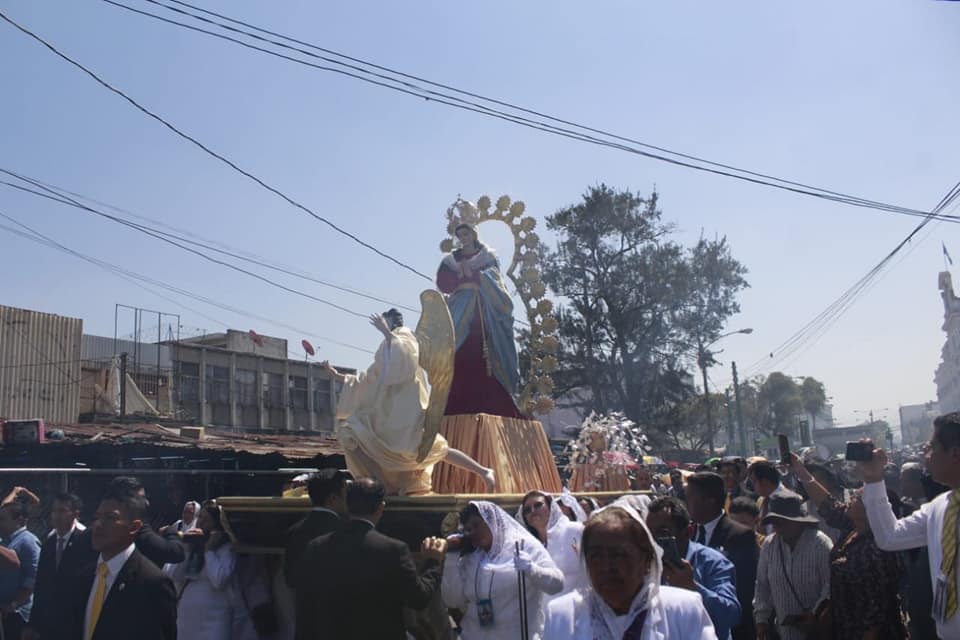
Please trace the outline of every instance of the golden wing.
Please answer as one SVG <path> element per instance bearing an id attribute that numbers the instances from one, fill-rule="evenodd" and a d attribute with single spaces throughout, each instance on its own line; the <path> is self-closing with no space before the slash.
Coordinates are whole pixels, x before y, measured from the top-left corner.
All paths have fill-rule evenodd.
<path id="1" fill-rule="evenodd" d="M 425 417 L 423 435 L 418 451 L 418 461 L 423 461 L 430 452 L 441 425 L 454 373 L 455 335 L 452 319 L 443 295 L 435 290 L 425 290 L 420 295 L 422 309 L 420 319 L 415 332 L 419 345 L 419 364 L 426 371 L 431 388 L 429 403 Z"/>

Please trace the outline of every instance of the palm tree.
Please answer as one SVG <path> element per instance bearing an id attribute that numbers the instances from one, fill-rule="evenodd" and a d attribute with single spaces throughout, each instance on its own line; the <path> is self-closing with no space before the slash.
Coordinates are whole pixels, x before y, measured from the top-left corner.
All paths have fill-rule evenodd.
<path id="1" fill-rule="evenodd" d="M 811 427 L 814 431 L 816 427 L 816 416 L 825 407 L 827 399 L 824 384 L 812 377 L 805 377 L 800 389 L 803 408 L 811 417 Z"/>

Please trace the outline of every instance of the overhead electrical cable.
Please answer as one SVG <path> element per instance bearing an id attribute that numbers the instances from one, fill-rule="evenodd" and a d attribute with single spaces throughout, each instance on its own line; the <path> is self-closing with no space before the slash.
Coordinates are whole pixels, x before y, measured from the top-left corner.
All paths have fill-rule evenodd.
<path id="1" fill-rule="evenodd" d="M 746 369 L 746 376 L 753 375 L 773 369 L 799 350 L 819 339 L 875 281 L 898 253 L 925 227 L 934 220 L 960 196 L 960 181 L 937 203 L 929 215 L 862 277 L 857 281 L 827 307 L 771 352 L 772 358 L 765 357 L 758 360 Z"/>
<path id="2" fill-rule="evenodd" d="M 277 41 L 176 8 L 155 0 L 145 0 L 153 4 L 206 23 L 342 67 L 338 68 L 319 65 L 239 40 L 227 35 L 161 16 L 112 0 L 102 0 L 109 4 L 142 15 L 320 70 L 336 73 L 376 85 L 449 106 L 501 119 L 550 133 L 632 153 L 686 167 L 850 205 L 915 216 L 925 216 L 927 212 L 879 202 L 735 167 L 658 147 L 591 127 L 581 125 L 498 100 L 413 76 L 266 30 L 179 1 L 175 3 L 308 47 L 358 64 L 351 64 Z M 415 85 L 402 78 L 409 78 L 464 95 L 569 126 L 576 127 L 579 131 L 504 112 L 482 104 Z M 671 158 L 589 135 L 584 131 L 631 143 L 675 156 Z M 394 74 L 399 78 L 371 71 L 357 65 L 366 65 L 371 68 Z M 692 164 L 675 158 L 681 158 L 702 164 Z"/>
<path id="3" fill-rule="evenodd" d="M 336 224 L 250 172 L 242 168 L 234 162 L 178 128 L 154 112 L 148 109 L 122 91 L 114 87 L 91 70 L 62 52 L 41 37 L 17 23 L 1 11 L 0 18 L 45 47 L 59 57 L 82 71 L 106 89 L 121 97 L 141 112 L 155 120 L 180 137 L 190 142 L 205 152 L 285 201 L 291 205 L 380 256 L 413 273 L 432 282 L 432 278 L 404 262 L 386 253 Z"/>
<path id="4" fill-rule="evenodd" d="M 165 232 L 152 230 L 145 226 L 100 211 L 69 198 L 62 200 L 56 196 L 44 194 L 0 179 L 0 184 L 24 191 L 81 209 L 135 230 L 188 252 L 206 260 L 254 278 L 282 290 L 326 305 L 356 317 L 367 318 L 370 314 L 365 314 L 291 287 L 229 262 L 211 256 L 203 252 L 185 245 L 177 240 L 172 239 L 173 234 Z M 193 244 L 197 244 L 194 240 L 178 239 Z"/>
<path id="5" fill-rule="evenodd" d="M 12 222 L 26 231 L 0 224 L 0 229 L 10 233 L 68 254 L 115 274 L 143 282 L 224 310 L 237 315 L 253 319 L 292 331 L 299 334 L 369 354 L 374 353 L 369 349 L 337 340 L 329 337 L 316 335 L 312 330 L 301 328 L 211 299 L 207 297 L 132 271 L 111 263 L 83 254 L 60 243 L 4 213 L 0 211 L 0 217 Z M 214 319 L 219 325 L 230 326 Z"/>
<path id="6" fill-rule="evenodd" d="M 0 171 L 53 193 L 74 198 L 156 226 L 148 227 L 156 233 L 169 233 L 170 237 L 239 259 L 346 293 L 413 312 L 417 312 L 421 310 L 360 290 L 324 280 L 315 275 L 253 253 L 236 248 L 224 243 L 137 213 L 26 175 L 0 167 Z M 56 200 L 61 203 L 76 206 L 73 202 L 65 200 Z"/>
<path id="7" fill-rule="evenodd" d="M 285 290 L 311 299 L 358 317 L 366 318 L 370 314 L 364 314 L 323 299 L 290 288 L 222 261 L 214 260 L 202 253 L 182 246 L 180 242 L 192 245 L 295 277 L 327 286 L 386 304 L 396 306 L 412 312 L 419 312 L 419 310 L 347 288 L 334 285 L 299 272 L 238 253 L 217 247 L 211 243 L 203 242 L 121 218 L 86 205 L 42 183 L 0 167 L 0 172 L 20 179 L 48 192 L 42 193 L 24 186 L 0 180 L 0 185 L 16 189 L 94 214 L 144 233 L 217 263 L 253 276 L 275 286 L 279 286 Z"/>

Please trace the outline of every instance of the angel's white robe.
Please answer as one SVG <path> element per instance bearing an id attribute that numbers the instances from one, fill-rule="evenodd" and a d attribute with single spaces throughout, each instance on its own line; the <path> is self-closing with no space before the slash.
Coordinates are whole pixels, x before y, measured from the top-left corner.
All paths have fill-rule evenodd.
<path id="1" fill-rule="evenodd" d="M 429 453 L 421 463 L 416 460 L 423 434 L 424 420 L 430 396 L 426 373 L 419 365 L 419 344 L 415 334 L 407 327 L 399 327 L 380 344 L 373 363 L 365 373 L 347 376 L 335 410 L 338 421 L 337 435 L 344 451 L 348 467 L 355 475 L 375 477 L 384 482 L 389 493 L 410 494 L 430 492 L 432 467 L 446 456 L 448 449 L 447 441 L 438 434 Z"/>

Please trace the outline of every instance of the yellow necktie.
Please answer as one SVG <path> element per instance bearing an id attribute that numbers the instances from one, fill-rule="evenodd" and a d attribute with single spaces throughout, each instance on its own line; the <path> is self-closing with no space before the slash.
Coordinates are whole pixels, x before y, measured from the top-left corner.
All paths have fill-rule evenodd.
<path id="1" fill-rule="evenodd" d="M 99 618 L 106 595 L 106 581 L 108 573 L 108 568 L 106 562 L 101 562 L 98 567 L 98 581 L 90 613 L 90 617 L 88 625 L 87 636 L 88 640 L 92 638 Z"/>
<path id="2" fill-rule="evenodd" d="M 945 577 L 946 587 L 944 614 L 944 620 L 948 620 L 956 613 L 958 606 L 956 562 L 957 558 L 957 537 L 958 515 L 960 515 L 960 490 L 954 490 L 948 500 L 948 505 L 945 516 L 942 534 L 942 554 L 941 571 Z"/>
<path id="3" fill-rule="evenodd" d="M 727 492 L 724 507 L 723 509 L 725 513 L 729 513 L 730 506 L 731 504 L 732 493 L 731 492 Z"/>

